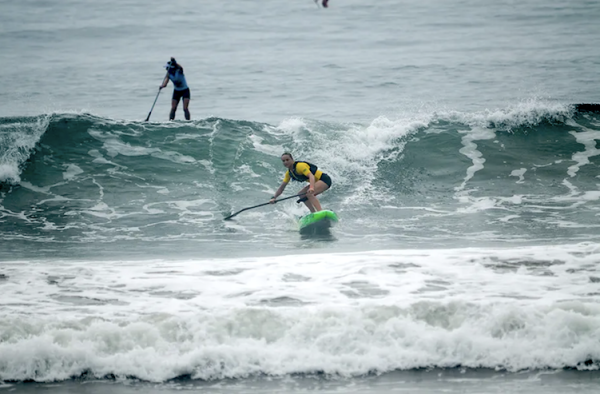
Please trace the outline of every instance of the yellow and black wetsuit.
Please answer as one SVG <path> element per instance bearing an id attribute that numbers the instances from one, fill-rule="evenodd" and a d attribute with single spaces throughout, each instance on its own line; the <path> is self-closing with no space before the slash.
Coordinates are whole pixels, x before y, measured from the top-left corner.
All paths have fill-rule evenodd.
<path id="1" fill-rule="evenodd" d="M 308 174 L 311 173 L 314 175 L 316 181 L 320 180 L 327 184 L 330 188 L 332 183 L 331 178 L 325 173 L 318 169 L 316 165 L 306 162 L 300 161 L 295 161 L 292 169 L 287 171 L 285 174 L 283 182 L 287 183 L 291 180 L 302 182 L 309 182 Z"/>

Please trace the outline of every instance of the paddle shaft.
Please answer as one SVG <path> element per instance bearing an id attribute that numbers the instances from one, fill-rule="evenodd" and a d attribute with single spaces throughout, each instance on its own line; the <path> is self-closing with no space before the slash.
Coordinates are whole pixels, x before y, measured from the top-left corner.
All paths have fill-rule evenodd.
<path id="1" fill-rule="evenodd" d="M 146 122 L 149 121 L 150 117 L 156 102 L 159 96 L 161 90 L 160 88 L 157 94 L 153 104 L 149 113 L 146 119 L 145 120 Z"/>
<path id="2" fill-rule="evenodd" d="M 269 202 L 265 203 L 245 208 L 225 218 L 224 219 L 224 220 L 228 220 L 232 218 L 240 213 L 244 212 L 244 211 L 264 206 L 272 204 Z M 294 198 L 299 197 L 307 193 L 302 193 L 300 194 L 294 195 L 277 200 L 274 203 L 285 200 Z"/>
<path id="3" fill-rule="evenodd" d="M 151 114 L 156 103 L 160 93 L 162 89 L 160 87 L 158 91 L 158 92 L 152 106 L 148 115 L 145 121 L 149 121 Z"/>

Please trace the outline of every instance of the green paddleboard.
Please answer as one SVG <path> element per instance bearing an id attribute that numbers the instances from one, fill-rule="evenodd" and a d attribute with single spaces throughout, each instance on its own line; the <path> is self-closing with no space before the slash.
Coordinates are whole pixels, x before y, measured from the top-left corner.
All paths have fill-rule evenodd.
<path id="1" fill-rule="evenodd" d="M 312 213 L 300 218 L 299 225 L 299 230 L 301 234 L 307 234 L 324 232 L 329 230 L 329 228 L 336 224 L 339 220 L 337 216 L 333 211 L 327 210 L 323 210 L 318 212 Z"/>

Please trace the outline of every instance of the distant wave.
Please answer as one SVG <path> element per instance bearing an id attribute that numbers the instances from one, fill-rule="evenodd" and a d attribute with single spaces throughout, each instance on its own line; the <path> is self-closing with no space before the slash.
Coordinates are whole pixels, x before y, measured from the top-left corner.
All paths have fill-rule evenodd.
<path id="1" fill-rule="evenodd" d="M 88 148 L 101 147 L 93 138 L 107 135 L 136 137 L 139 143 L 149 142 L 156 137 L 168 138 L 175 134 L 200 137 L 202 130 L 218 131 L 219 134 L 229 133 L 233 143 L 240 133 L 247 136 L 253 135 L 259 138 L 265 138 L 266 131 L 277 129 L 275 126 L 248 121 L 213 118 L 190 122 L 177 122 L 149 123 L 108 119 L 88 114 L 66 114 L 57 113 L 30 117 L 0 118 L 0 184 L 19 184 L 23 170 L 28 166 L 28 162 L 37 151 L 40 145 L 51 147 L 53 152 L 72 152 L 83 145 Z M 465 126 L 515 132 L 526 128 L 530 132 L 545 132 L 542 126 L 546 123 L 566 127 L 566 122 L 581 115 L 600 113 L 600 104 L 580 104 L 568 105 L 533 101 L 520 103 L 509 108 L 472 113 L 445 111 L 419 114 L 403 119 L 376 119 L 368 126 L 352 125 L 349 131 L 345 125 L 328 125 L 303 120 L 299 123 L 284 122 L 278 127 L 295 133 L 308 126 L 316 131 L 326 132 L 342 149 L 352 149 L 347 144 L 361 144 L 360 140 L 335 138 L 344 134 L 360 133 L 379 145 L 374 146 L 376 151 L 396 148 L 392 140 L 414 134 L 418 131 L 438 130 L 440 126 L 447 132 L 454 132 Z M 307 147 L 295 146 L 297 152 L 308 151 Z M 197 159 L 219 159 L 214 157 L 198 157 Z M 185 144 L 186 136 L 178 140 Z M 319 142 L 308 139 L 306 143 Z"/>
<path id="2" fill-rule="evenodd" d="M 11 245 L 22 239 L 49 242 L 75 242 L 80 244 L 123 241 L 128 242 L 219 237 L 225 230 L 217 220 L 239 209 L 268 199 L 280 183 L 284 172 L 279 157 L 283 151 L 291 151 L 297 159 L 312 161 L 331 176 L 335 185 L 327 193 L 327 204 L 373 216 L 373 207 L 400 210 L 408 206 L 437 210 L 439 215 L 469 214 L 487 210 L 489 222 L 501 225 L 508 221 L 531 234 L 531 212 L 539 212 L 536 223 L 545 238 L 554 234 L 543 230 L 549 225 L 563 229 L 570 236 L 577 233 L 568 228 L 587 228 L 591 233 L 595 225 L 592 219 L 600 201 L 598 186 L 600 118 L 591 104 L 565 105 L 532 101 L 520 103 L 505 109 L 472 113 L 449 111 L 418 113 L 396 118 L 379 117 L 367 125 L 326 122 L 299 118 L 286 119 L 277 125 L 239 120 L 212 118 L 190 122 L 150 123 L 108 119 L 87 114 L 54 114 L 35 117 L 0 119 L 0 219 L 4 221 L 0 234 Z M 263 229 L 273 218 L 262 217 L 254 224 Z M 421 219 L 422 230 L 430 233 L 437 220 L 428 225 Z M 300 185 L 291 185 L 287 192 L 294 192 Z M 251 211 L 254 216 L 266 211 Z"/>

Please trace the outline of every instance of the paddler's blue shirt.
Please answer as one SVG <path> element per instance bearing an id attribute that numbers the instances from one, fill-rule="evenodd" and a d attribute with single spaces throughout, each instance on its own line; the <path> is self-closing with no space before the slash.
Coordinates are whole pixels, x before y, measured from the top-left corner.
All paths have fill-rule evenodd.
<path id="1" fill-rule="evenodd" d="M 174 90 L 178 90 L 179 91 L 183 90 L 188 89 L 188 86 L 184 75 L 182 70 L 179 68 L 172 73 L 169 69 L 168 78 L 173 82 L 174 86 Z"/>

